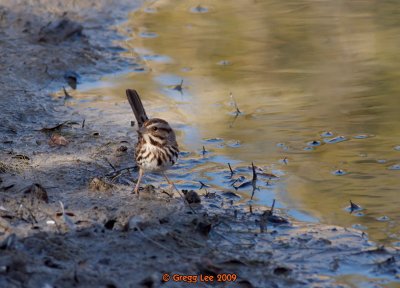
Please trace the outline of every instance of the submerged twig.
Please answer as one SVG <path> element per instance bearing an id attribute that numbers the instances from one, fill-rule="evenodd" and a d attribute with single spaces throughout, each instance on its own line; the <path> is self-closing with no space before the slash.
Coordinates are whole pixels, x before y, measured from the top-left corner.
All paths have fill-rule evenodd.
<path id="1" fill-rule="evenodd" d="M 230 96 L 233 104 L 235 108 L 235 112 L 234 113 L 235 115 L 232 121 L 229 126 L 231 128 L 232 128 L 234 123 L 240 114 L 242 114 L 242 113 L 238 107 L 236 100 L 234 98 L 232 93 L 230 93 Z"/>
<path id="2" fill-rule="evenodd" d="M 206 184 L 201 181 L 199 181 L 200 185 L 201 185 L 199 189 L 200 190 L 205 187 L 207 188 L 211 187 L 210 186 Z"/>
<path id="3" fill-rule="evenodd" d="M 204 145 L 203 144 L 202 151 L 202 155 L 204 156 L 207 152 L 207 150 L 206 150 Z"/>
<path id="4" fill-rule="evenodd" d="M 235 114 L 239 115 L 239 114 L 243 113 L 239 110 L 237 103 L 234 98 L 232 93 L 230 93 L 230 96 L 234 105 L 235 109 L 236 109 Z"/>

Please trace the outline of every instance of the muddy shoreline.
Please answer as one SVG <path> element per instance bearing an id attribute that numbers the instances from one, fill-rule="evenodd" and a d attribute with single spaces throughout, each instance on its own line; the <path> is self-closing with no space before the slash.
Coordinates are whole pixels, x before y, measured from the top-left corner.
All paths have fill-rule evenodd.
<path id="1" fill-rule="evenodd" d="M 188 287 L 186 282 L 162 282 L 162 274 L 198 275 L 211 275 L 216 279 L 225 273 L 236 274 L 236 282 L 196 282 L 193 287 L 228 287 L 232 284 L 236 287 L 347 287 L 348 281 L 342 281 L 340 277 L 347 274 L 362 275 L 364 283 L 379 285 L 398 281 L 399 265 L 396 261 L 400 253 L 392 248 L 376 247 L 359 231 L 319 224 L 301 223 L 289 219 L 289 223 L 273 223 L 266 210 L 236 204 L 237 195 L 210 190 L 197 190 L 202 203 L 193 205 L 194 213 L 176 196 L 172 198 L 150 185 L 145 188 L 140 199 L 131 194 L 132 186 L 137 175 L 134 169 L 121 169 L 134 166 L 132 159 L 135 134 L 129 124 L 132 116 L 126 108 L 127 117 L 126 126 L 110 126 L 103 129 L 72 106 L 65 105 L 68 95 L 50 96 L 56 91 L 72 91 L 68 84 L 68 76 L 73 72 L 79 75 L 78 83 L 95 79 L 104 74 L 136 66 L 133 60 L 121 58 L 118 53 L 124 50 L 117 42 L 123 38 L 112 25 L 125 19 L 127 12 L 140 7 L 140 1 L 89 1 L 66 4 L 60 1 L 38 1 L 31 6 L 22 1 L 0 1 L 0 65 L 5 72 L 0 75 L 1 140 L 0 175 L 0 287 Z M 275 210 L 274 215 L 285 217 Z"/>

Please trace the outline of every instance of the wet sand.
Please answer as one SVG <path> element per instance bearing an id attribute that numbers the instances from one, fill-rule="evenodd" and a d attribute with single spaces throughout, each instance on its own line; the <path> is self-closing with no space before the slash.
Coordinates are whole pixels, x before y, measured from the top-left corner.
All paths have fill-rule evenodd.
<path id="1" fill-rule="evenodd" d="M 100 127 L 73 106 L 66 105 L 67 95 L 54 98 L 50 95 L 64 86 L 68 93 L 74 72 L 79 74 L 78 83 L 95 79 L 106 73 L 121 70 L 134 65 L 131 59 L 121 58 L 118 53 L 123 49 L 113 42 L 122 39 L 112 25 L 127 18 L 126 12 L 137 8 L 141 3 L 126 1 L 89 1 L 66 4 L 60 1 L 40 1 L 33 6 L 24 2 L 0 1 L 0 63 L 3 72 L 0 76 L 1 139 L 0 172 L 0 287 L 171 287 L 188 287 L 188 283 L 169 281 L 163 284 L 163 274 L 195 275 L 199 278 L 180 278 L 195 282 L 192 287 L 285 287 L 289 286 L 322 287 L 351 286 L 352 280 L 339 278 L 346 274 L 361 275 L 352 286 L 365 283 L 384 284 L 398 281 L 399 265 L 396 261 L 400 252 L 391 248 L 377 247 L 358 231 L 319 224 L 302 223 L 291 220 L 285 224 L 287 217 L 276 210 L 270 216 L 267 209 L 255 208 L 250 211 L 247 205 L 234 205 L 238 198 L 233 194 L 224 194 L 211 190 L 198 190 L 202 202 L 189 208 L 177 194 L 172 197 L 148 184 L 142 192 L 140 199 L 130 193 L 137 175 L 132 158 L 135 134 L 129 125 L 132 115 L 127 114 L 126 125 Z M 214 282 L 200 282 L 200 275 L 212 275 Z M 234 283 L 216 281 L 237 276 Z"/>

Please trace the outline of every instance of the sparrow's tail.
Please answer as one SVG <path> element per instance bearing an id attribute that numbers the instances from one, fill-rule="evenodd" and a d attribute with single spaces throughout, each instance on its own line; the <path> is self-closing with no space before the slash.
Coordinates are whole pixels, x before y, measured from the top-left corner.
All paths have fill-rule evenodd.
<path id="1" fill-rule="evenodd" d="M 126 92 L 127 97 L 130 105 L 136 118 L 139 127 L 142 127 L 143 123 L 149 119 L 146 113 L 140 98 L 139 95 L 136 90 L 131 89 L 127 89 Z"/>

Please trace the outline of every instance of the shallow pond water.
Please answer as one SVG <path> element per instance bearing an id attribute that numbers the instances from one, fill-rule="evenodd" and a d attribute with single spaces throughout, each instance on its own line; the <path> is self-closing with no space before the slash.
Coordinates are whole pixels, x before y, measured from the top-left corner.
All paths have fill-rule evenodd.
<path id="1" fill-rule="evenodd" d="M 137 64 L 127 71 L 106 77 L 94 85 L 83 85 L 78 92 L 104 109 L 111 103 L 125 101 L 125 88 L 136 88 L 142 96 L 149 115 L 167 119 L 175 127 L 183 151 L 180 163 L 171 173 L 181 188 L 200 188 L 199 180 L 216 189 L 238 193 L 244 202 L 260 205 L 270 205 L 273 198 L 293 216 L 301 220 L 316 221 L 361 229 L 373 240 L 385 244 L 399 243 L 400 168 L 399 83 L 400 60 L 398 50 L 400 46 L 399 3 L 392 1 L 263 1 L 250 0 L 234 1 L 189 1 L 177 0 L 148 2 L 143 9 L 131 14 L 130 20 L 116 28 L 130 38 L 123 43 L 126 50 L 121 54 L 135 59 Z M 250 202 L 251 184 L 235 191 L 229 179 L 228 161 L 237 172 L 237 176 L 251 177 L 251 162 L 264 169 L 262 173 L 271 173 L 280 177 L 272 179 L 261 174 L 253 198 Z M 349 214 L 349 199 L 363 209 Z M 237 183 L 245 182 L 250 179 L 239 179 Z M 122 112 L 129 113 L 129 107 L 125 107 Z M 235 101 L 241 113 L 236 113 Z"/>

